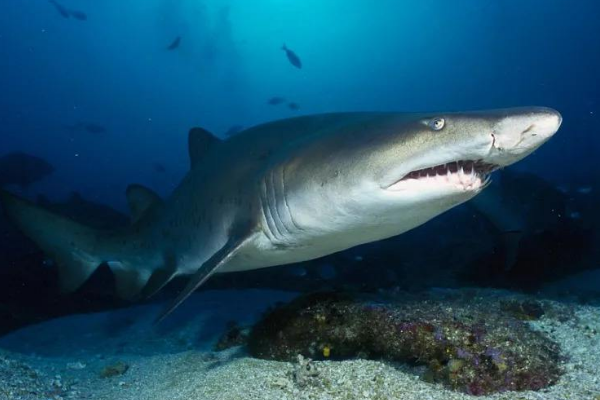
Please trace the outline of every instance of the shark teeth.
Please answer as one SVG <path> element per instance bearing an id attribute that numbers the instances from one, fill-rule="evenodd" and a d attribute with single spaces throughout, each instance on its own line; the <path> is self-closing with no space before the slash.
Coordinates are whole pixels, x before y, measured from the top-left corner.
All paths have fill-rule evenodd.
<path id="1" fill-rule="evenodd" d="M 470 160 L 458 161 L 418 170 L 411 172 L 389 188 L 392 190 L 405 190 L 410 188 L 414 188 L 416 184 L 429 186 L 433 185 L 435 186 L 451 184 L 458 189 L 467 190 L 478 190 L 483 188 L 489 184 L 489 179 L 488 175 L 495 170 L 497 166 L 478 160 L 474 161 Z"/>
<path id="2" fill-rule="evenodd" d="M 498 167 L 494 165 L 484 162 L 481 160 L 474 161 L 469 160 L 465 161 L 458 161 L 440 165 L 411 172 L 401 180 L 412 179 L 417 179 L 427 177 L 443 175 L 449 176 L 455 173 L 468 174 L 476 173 L 475 174 L 485 175 L 490 173 Z"/>

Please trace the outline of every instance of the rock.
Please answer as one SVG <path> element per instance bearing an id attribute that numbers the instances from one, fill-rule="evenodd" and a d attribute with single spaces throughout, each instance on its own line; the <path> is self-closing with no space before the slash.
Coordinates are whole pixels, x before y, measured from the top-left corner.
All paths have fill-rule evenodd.
<path id="1" fill-rule="evenodd" d="M 425 381 L 442 383 L 452 389 L 474 395 L 481 395 L 512 390 L 538 390 L 554 384 L 561 374 L 559 363 L 560 357 L 558 345 L 538 332 L 531 329 L 528 324 L 504 309 L 502 303 L 496 299 L 474 298 L 401 298 L 384 300 L 365 295 L 354 296 L 331 293 L 320 293 L 301 297 L 286 305 L 270 312 L 253 328 L 248 341 L 249 353 L 258 358 L 291 361 L 299 355 L 316 359 L 346 359 L 359 357 L 403 362 L 426 367 L 421 376 Z M 533 309 L 538 316 L 537 307 L 528 307 L 524 309 Z"/>
<path id="2" fill-rule="evenodd" d="M 297 356 L 297 362 L 292 373 L 292 377 L 295 384 L 301 388 L 311 384 L 315 382 L 320 375 L 320 373 L 317 367 L 310 358 L 306 358 L 299 354 Z"/>
<path id="3" fill-rule="evenodd" d="M 67 369 L 76 370 L 81 370 L 86 368 L 86 364 L 81 362 L 73 362 L 67 364 Z"/>
<path id="4" fill-rule="evenodd" d="M 531 301 L 510 301 L 502 302 L 501 306 L 503 310 L 513 314 L 517 318 L 525 321 L 536 320 L 540 319 L 545 313 L 545 311 L 541 303 L 536 301 Z"/>
<path id="5" fill-rule="evenodd" d="M 119 361 L 114 364 L 104 367 L 100 373 L 100 377 L 105 378 L 111 378 L 117 376 L 123 375 L 128 371 L 129 365 L 121 361 Z"/>

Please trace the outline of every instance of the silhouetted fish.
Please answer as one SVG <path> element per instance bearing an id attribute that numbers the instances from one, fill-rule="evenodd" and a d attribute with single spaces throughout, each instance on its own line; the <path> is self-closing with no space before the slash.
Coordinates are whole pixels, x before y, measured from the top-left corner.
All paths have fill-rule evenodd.
<path id="1" fill-rule="evenodd" d="M 241 125 L 233 125 L 225 132 L 225 136 L 230 137 L 235 135 L 242 131 L 245 128 Z"/>
<path id="2" fill-rule="evenodd" d="M 95 134 L 99 134 L 106 133 L 107 129 L 103 126 L 92 123 L 87 123 L 83 125 L 83 127 L 87 132 Z"/>
<path id="3" fill-rule="evenodd" d="M 489 221 L 491 230 L 497 237 L 504 254 L 500 254 L 504 259 L 504 267 L 506 271 L 511 270 L 518 261 L 521 243 L 524 238 L 533 236 L 552 227 L 562 223 L 562 216 L 566 214 L 567 197 L 553 186 L 541 178 L 529 173 L 512 171 L 508 168 L 497 174 L 500 179 L 492 184 L 482 193 L 467 204 L 475 211 Z"/>
<path id="4" fill-rule="evenodd" d="M 266 102 L 270 105 L 278 105 L 284 103 L 286 100 L 284 98 L 280 97 L 272 97 Z"/>
<path id="5" fill-rule="evenodd" d="M 100 229 L 115 229 L 127 226 L 130 222 L 130 218 L 122 213 L 104 204 L 91 201 L 85 198 L 77 192 L 72 192 L 67 200 L 59 202 L 51 201 L 43 195 L 38 195 L 36 199 L 37 204 L 51 211 L 68 217 L 75 221 Z"/>
<path id="6" fill-rule="evenodd" d="M 79 20 L 83 21 L 87 20 L 87 16 L 84 12 L 76 10 L 69 10 L 70 15 Z"/>
<path id="7" fill-rule="evenodd" d="M 288 49 L 286 45 L 284 44 L 283 43 L 282 50 L 286 52 L 287 57 L 291 64 L 297 68 L 301 69 L 302 67 L 302 63 L 299 57 L 292 50 Z"/>
<path id="8" fill-rule="evenodd" d="M 43 159 L 38 157 L 19 152 L 14 152 L 0 157 L 0 188 L 6 185 L 15 184 L 27 189 L 30 184 L 40 180 L 54 171 L 54 167 Z"/>
<path id="9" fill-rule="evenodd" d="M 70 14 L 65 7 L 60 4 L 54 0 L 49 0 L 49 1 L 55 8 L 60 15 L 65 18 L 69 18 L 70 16 Z"/>
<path id="10" fill-rule="evenodd" d="M 70 10 L 66 8 L 55 0 L 49 0 L 49 1 L 55 8 L 60 15 L 65 18 L 70 18 L 68 17 L 72 16 L 76 19 L 83 21 L 87 20 L 87 16 L 84 12 L 76 10 Z"/>
<path id="11" fill-rule="evenodd" d="M 166 171 L 166 167 L 162 164 L 158 162 L 157 162 L 153 164 L 154 171 L 158 173 L 165 173 Z"/>
<path id="12" fill-rule="evenodd" d="M 177 36 L 173 41 L 167 48 L 167 50 L 174 50 L 178 48 L 180 44 L 181 38 L 180 36 Z"/>
<path id="13" fill-rule="evenodd" d="M 85 131 L 89 133 L 96 134 L 102 134 L 107 132 L 106 127 L 98 124 L 86 122 L 79 122 L 74 125 L 68 125 L 64 127 L 71 131 Z"/>
<path id="14" fill-rule="evenodd" d="M 295 111 L 299 110 L 300 106 L 297 103 L 293 102 L 289 102 L 288 104 L 288 108 L 291 110 Z"/>

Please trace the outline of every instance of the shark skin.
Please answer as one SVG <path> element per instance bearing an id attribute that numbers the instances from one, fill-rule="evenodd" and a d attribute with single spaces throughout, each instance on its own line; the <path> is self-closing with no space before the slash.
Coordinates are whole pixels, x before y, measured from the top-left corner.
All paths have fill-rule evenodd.
<path id="1" fill-rule="evenodd" d="M 401 234 L 472 198 L 486 187 L 490 172 L 521 160 L 551 138 L 559 129 L 562 119 L 558 112 L 549 108 L 529 107 L 481 111 L 445 113 L 341 113 L 306 116 L 271 122 L 248 129 L 223 142 L 199 127 L 192 129 L 189 136 L 191 169 L 169 198 L 162 200 L 150 190 L 138 185 L 131 185 L 126 192 L 132 213 L 132 224 L 123 230 L 112 232 L 97 231 L 42 209 L 7 192 L 2 192 L 0 198 L 8 217 L 58 263 L 63 290 L 76 290 L 100 264 L 107 263 L 115 275 L 118 295 L 130 299 L 151 295 L 177 275 L 194 275 L 188 285 L 161 317 L 165 316 L 214 273 L 249 270 L 314 259 L 358 245 Z"/>

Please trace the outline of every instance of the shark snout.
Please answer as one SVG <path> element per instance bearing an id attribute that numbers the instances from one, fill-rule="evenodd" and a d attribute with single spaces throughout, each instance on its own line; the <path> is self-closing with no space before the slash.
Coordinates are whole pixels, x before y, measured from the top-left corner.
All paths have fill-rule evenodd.
<path id="1" fill-rule="evenodd" d="M 558 111 L 548 108 L 540 108 L 530 116 L 531 122 L 530 120 L 531 125 L 521 134 L 533 137 L 541 136 L 543 138 L 548 139 L 556 133 L 562 123 L 562 116 Z"/>
<path id="2" fill-rule="evenodd" d="M 498 121 L 494 126 L 491 136 L 492 141 L 490 150 L 489 161 L 500 166 L 505 166 L 518 161 L 534 151 L 553 136 L 558 130 L 562 122 L 562 117 L 559 112 L 551 108 L 535 107 L 530 108 L 514 109 L 501 116 Z"/>

